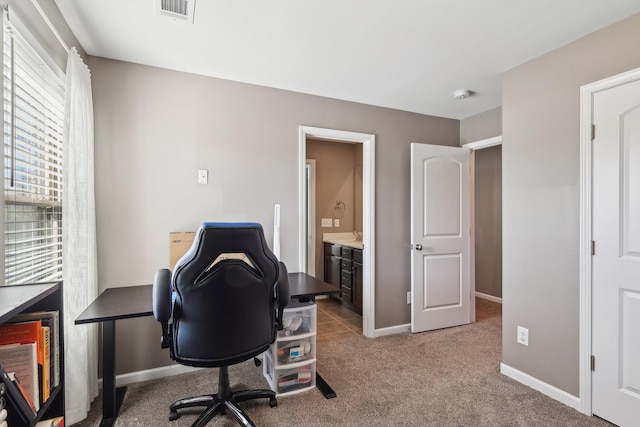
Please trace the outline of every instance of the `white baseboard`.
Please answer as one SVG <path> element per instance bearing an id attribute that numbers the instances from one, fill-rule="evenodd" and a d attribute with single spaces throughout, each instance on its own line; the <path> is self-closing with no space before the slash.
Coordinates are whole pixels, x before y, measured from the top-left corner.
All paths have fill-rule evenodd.
<path id="1" fill-rule="evenodd" d="M 411 330 L 411 324 L 405 324 L 389 327 L 377 329 L 374 330 L 374 338 L 390 335 L 408 332 L 412 331 Z"/>
<path id="2" fill-rule="evenodd" d="M 177 364 L 173 364 L 167 366 L 145 370 L 119 375 L 116 376 L 116 386 L 118 387 L 138 382 L 143 381 L 167 377 L 195 371 L 205 368 L 190 367 Z M 374 338 L 401 333 L 410 332 L 410 324 L 405 324 L 386 328 L 376 329 L 374 332 Z M 98 382 L 99 387 L 102 388 L 102 379 L 100 378 Z"/>
<path id="3" fill-rule="evenodd" d="M 479 298 L 502 304 L 502 298 L 478 292 L 475 292 L 475 296 Z"/>
<path id="4" fill-rule="evenodd" d="M 581 407 L 579 398 L 570 394 L 551 385 L 541 381 L 523 372 L 502 363 L 500 365 L 500 372 L 504 375 L 511 378 L 552 398 L 580 412 Z"/>
<path id="5" fill-rule="evenodd" d="M 119 375 L 116 376 L 116 386 L 118 387 L 138 382 L 143 381 L 167 377 L 200 370 L 205 368 L 192 367 L 176 364 L 166 366 Z M 102 388 L 102 379 L 99 379 L 99 387 Z"/>

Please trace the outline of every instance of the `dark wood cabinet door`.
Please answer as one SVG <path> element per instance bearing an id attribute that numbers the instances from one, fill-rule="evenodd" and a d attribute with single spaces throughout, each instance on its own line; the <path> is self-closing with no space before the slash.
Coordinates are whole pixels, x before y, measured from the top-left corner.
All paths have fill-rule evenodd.
<path id="1" fill-rule="evenodd" d="M 362 250 L 328 243 L 324 243 L 324 281 L 333 285 L 342 290 L 342 295 L 332 295 L 332 298 L 342 303 L 343 306 L 353 310 L 359 314 L 362 314 L 362 289 L 363 285 L 362 272 Z"/>
<path id="2" fill-rule="evenodd" d="M 353 284 L 352 288 L 353 294 L 353 303 L 354 309 L 358 314 L 362 314 L 362 304 L 363 300 L 362 296 L 363 288 L 362 263 L 353 262 L 353 273 L 352 278 Z"/>
<path id="3" fill-rule="evenodd" d="M 339 288 L 341 281 L 341 259 L 337 257 L 332 256 L 330 260 L 330 269 L 329 282 Z"/>

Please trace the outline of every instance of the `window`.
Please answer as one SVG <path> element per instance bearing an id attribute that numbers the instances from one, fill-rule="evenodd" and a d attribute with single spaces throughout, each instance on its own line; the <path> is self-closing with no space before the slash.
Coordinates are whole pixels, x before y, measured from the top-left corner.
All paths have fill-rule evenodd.
<path id="1" fill-rule="evenodd" d="M 15 284 L 62 280 L 62 166 L 64 115 L 64 83 L 46 64 L 9 22 L 5 21 L 3 32 L 4 151 L 4 284 Z"/>

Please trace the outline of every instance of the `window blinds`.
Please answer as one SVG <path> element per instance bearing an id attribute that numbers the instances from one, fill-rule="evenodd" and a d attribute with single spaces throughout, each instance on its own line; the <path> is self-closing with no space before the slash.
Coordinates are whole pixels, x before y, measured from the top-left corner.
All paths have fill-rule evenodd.
<path id="1" fill-rule="evenodd" d="M 13 284 L 62 280 L 62 167 L 64 116 L 64 84 L 26 42 L 9 22 L 5 21 L 3 31 L 4 154 L 4 209 L 5 213 L 4 234 L 5 257 L 4 262 L 5 284 Z"/>

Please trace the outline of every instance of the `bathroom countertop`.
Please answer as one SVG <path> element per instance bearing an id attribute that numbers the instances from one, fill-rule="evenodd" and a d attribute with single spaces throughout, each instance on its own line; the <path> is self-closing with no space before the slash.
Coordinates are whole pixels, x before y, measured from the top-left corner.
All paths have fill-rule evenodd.
<path id="1" fill-rule="evenodd" d="M 323 233 L 323 242 L 328 243 L 336 244 L 353 248 L 359 249 L 363 249 L 364 245 L 362 241 L 356 240 L 355 236 L 353 232 L 347 232 L 345 233 Z M 362 233 L 359 234 L 362 235 Z"/>

